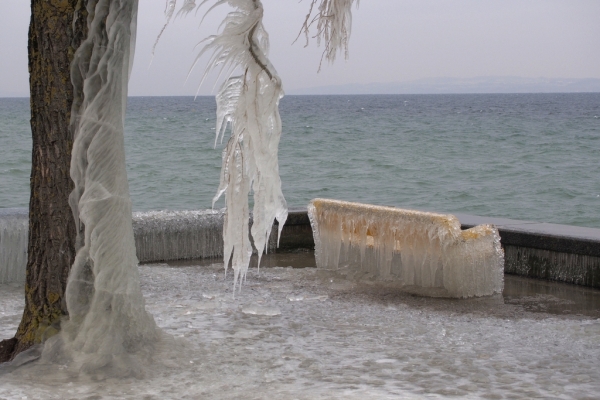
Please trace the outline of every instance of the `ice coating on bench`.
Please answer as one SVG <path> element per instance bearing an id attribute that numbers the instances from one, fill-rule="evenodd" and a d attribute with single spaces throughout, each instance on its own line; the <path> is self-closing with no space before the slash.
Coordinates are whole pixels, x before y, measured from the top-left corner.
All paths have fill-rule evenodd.
<path id="1" fill-rule="evenodd" d="M 463 231 L 457 217 L 449 215 L 325 199 L 315 199 L 307 206 L 315 241 L 315 255 L 318 268 L 341 269 L 359 279 L 371 279 L 397 282 L 422 294 L 462 298 L 502 293 L 503 285 L 504 254 L 500 244 L 500 237 L 496 228 L 490 225 L 481 225 Z"/>

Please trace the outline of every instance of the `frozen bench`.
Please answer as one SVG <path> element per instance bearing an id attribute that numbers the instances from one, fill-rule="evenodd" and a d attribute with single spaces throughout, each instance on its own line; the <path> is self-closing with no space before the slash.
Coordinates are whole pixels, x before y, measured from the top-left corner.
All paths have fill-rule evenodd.
<path id="1" fill-rule="evenodd" d="M 324 199 L 313 199 L 307 208 L 313 231 L 317 268 L 342 269 L 356 278 L 398 282 L 407 288 L 415 289 L 423 294 L 463 298 L 501 293 L 503 288 L 504 254 L 500 244 L 500 237 L 496 228 L 490 225 L 481 225 L 462 231 L 460 223 L 454 215 L 448 215 Z"/>

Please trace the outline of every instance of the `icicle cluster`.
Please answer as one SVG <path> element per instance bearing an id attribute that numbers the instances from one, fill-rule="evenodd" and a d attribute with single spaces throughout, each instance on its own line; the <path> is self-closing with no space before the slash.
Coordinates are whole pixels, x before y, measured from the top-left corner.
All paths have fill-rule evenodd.
<path id="1" fill-rule="evenodd" d="M 170 260 L 210 258 L 223 256 L 223 243 L 222 236 L 224 215 L 223 211 L 205 210 L 195 211 L 165 211 L 133 212 L 133 225 L 137 256 L 140 262 L 152 262 Z"/>
<path id="2" fill-rule="evenodd" d="M 310 28 L 315 22 L 317 25 L 317 31 L 316 35 L 318 46 L 323 39 L 325 44 L 323 55 L 330 63 L 334 62 L 338 52 L 343 50 L 346 60 L 349 56 L 348 46 L 351 32 L 352 18 L 351 8 L 355 2 L 358 7 L 360 0 L 311 0 L 310 9 L 306 17 L 300 32 L 299 36 L 304 33 L 306 40 L 306 45 L 308 45 Z M 316 14 L 313 17 L 313 11 L 318 1 L 320 1 Z"/>
<path id="3" fill-rule="evenodd" d="M 124 121 L 127 96 L 127 87 L 134 51 L 138 0 L 88 0 L 87 5 L 88 36 L 75 53 L 71 71 L 75 94 L 71 124 L 75 135 L 71 164 L 71 176 L 75 184 L 70 200 L 78 227 L 77 254 L 68 279 L 66 296 L 69 320 L 62 324 L 61 333 L 46 342 L 43 357 L 51 361 L 65 362 L 85 371 L 119 376 L 138 375 L 143 364 L 135 360 L 137 355 L 148 350 L 148 346 L 158 338 L 158 331 L 153 319 L 146 311 L 139 280 L 131 214 L 131 205 L 125 163 L 124 138 Z"/>
<path id="4" fill-rule="evenodd" d="M 281 190 L 278 163 L 278 147 L 282 129 L 278 106 L 283 94 L 281 81 L 267 57 L 268 47 L 268 35 L 262 24 L 263 8 L 261 0 L 217 0 L 204 16 L 220 4 L 227 3 L 236 8 L 223 20 L 221 32 L 204 40 L 204 46 L 196 58 L 196 63 L 205 53 L 211 53 L 203 80 L 212 69 L 219 67 L 229 78 L 225 80 L 216 96 L 217 106 L 217 121 L 215 142 L 222 140 L 227 128 L 231 126 L 231 136 L 222 154 L 222 167 L 219 186 L 212 205 L 225 193 L 226 215 L 223 231 L 224 245 L 224 260 L 226 272 L 230 261 L 234 272 L 234 288 L 245 279 L 252 251 L 251 234 L 260 259 L 264 251 L 275 219 L 279 222 L 279 235 L 287 218 L 287 205 Z M 251 190 L 254 196 L 253 221 L 251 231 L 249 227 L 249 197 Z M 179 12 L 188 14 L 195 6 L 195 0 L 187 0 Z M 167 19 L 171 17 L 176 0 L 167 0 Z M 239 71 L 241 75 L 231 76 L 234 71 Z"/>
<path id="5" fill-rule="evenodd" d="M 27 209 L 0 209 L 0 283 L 25 282 L 25 273 L 27 261 L 28 227 L 28 214 Z"/>
<path id="6" fill-rule="evenodd" d="M 499 232 L 491 225 L 483 225 L 462 231 L 458 220 L 453 216 L 332 200 L 316 199 L 309 204 L 308 211 L 315 239 L 316 261 L 319 268 L 337 269 L 342 268 L 355 277 L 399 282 L 408 287 L 419 288 L 422 294 L 439 294 L 460 298 L 489 295 L 501 292 L 503 288 L 504 254 L 500 244 Z"/>

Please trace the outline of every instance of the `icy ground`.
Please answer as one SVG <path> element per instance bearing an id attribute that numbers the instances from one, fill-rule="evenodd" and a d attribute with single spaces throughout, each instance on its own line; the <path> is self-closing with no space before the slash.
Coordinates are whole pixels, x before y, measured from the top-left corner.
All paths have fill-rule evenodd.
<path id="1" fill-rule="evenodd" d="M 233 300 L 231 275 L 225 281 L 222 264 L 180 265 L 155 264 L 139 266 L 148 310 L 163 330 L 174 337 L 157 354 L 160 360 L 146 379 L 106 380 L 96 381 L 62 373 L 64 366 L 23 368 L 0 376 L 0 399 L 182 399 L 215 398 L 219 399 L 428 398 L 464 397 L 471 398 L 596 398 L 600 392 L 600 291 L 544 283 L 535 291 L 536 281 L 508 277 L 504 296 L 483 299 L 453 300 L 419 297 L 381 286 L 359 285 L 311 268 L 299 269 L 276 267 L 250 270 L 242 292 Z M 21 287 L 0 284 L 0 338 L 13 336 L 22 310 Z M 563 295 L 571 289 L 573 296 Z"/>

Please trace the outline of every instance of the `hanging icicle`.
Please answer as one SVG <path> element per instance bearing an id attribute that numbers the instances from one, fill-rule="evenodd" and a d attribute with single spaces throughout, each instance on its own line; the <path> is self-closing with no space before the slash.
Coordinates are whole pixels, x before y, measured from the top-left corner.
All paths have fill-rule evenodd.
<path id="1" fill-rule="evenodd" d="M 249 234 L 251 234 L 260 259 L 270 235 L 274 220 L 278 220 L 279 228 L 278 237 L 287 218 L 287 205 L 282 193 L 277 160 L 278 146 L 281 135 L 281 122 L 278 109 L 279 101 L 283 96 L 281 80 L 267 57 L 268 47 L 268 35 L 262 24 L 263 6 L 260 0 L 215 0 L 202 19 L 215 8 L 226 3 L 235 8 L 223 21 L 221 32 L 203 40 L 204 46 L 195 59 L 194 66 L 204 54 L 211 53 L 202 81 L 206 78 L 209 72 L 219 67 L 220 73 L 229 76 L 221 86 L 216 98 L 217 104 L 217 121 L 215 143 L 223 138 L 228 125 L 231 129 L 231 136 L 223 152 L 220 184 L 212 206 L 225 193 L 226 213 L 223 235 L 225 271 L 231 261 L 234 272 L 234 288 L 245 279 L 252 251 Z M 318 41 L 325 40 L 324 57 L 333 62 L 338 51 L 343 49 L 347 58 L 351 24 L 351 7 L 357 0 L 321 0 L 317 14 L 311 19 L 317 0 L 312 0 L 310 9 L 301 31 L 308 38 L 309 27 L 316 22 Z M 195 0 L 186 0 L 176 15 L 185 15 L 211 1 L 204 0 L 197 6 Z M 159 35 L 157 42 L 172 18 L 176 5 L 176 0 L 166 0 L 166 23 Z M 249 205 L 248 198 L 251 188 L 254 194 L 253 225 L 249 233 Z M 234 71 L 241 72 L 236 76 L 231 76 Z"/>
<path id="2" fill-rule="evenodd" d="M 274 221 L 278 220 L 279 236 L 287 217 L 287 205 L 282 193 L 278 162 L 278 147 L 282 130 L 278 107 L 283 94 L 281 81 L 275 69 L 267 58 L 268 46 L 268 35 L 262 24 L 263 8 L 261 0 L 215 0 L 204 16 L 225 2 L 236 9 L 227 15 L 221 25 L 221 32 L 202 41 L 204 46 L 195 59 L 194 66 L 205 53 L 211 53 L 202 81 L 214 69 L 220 66 L 220 73 L 228 77 L 221 86 L 216 96 L 217 108 L 217 120 L 215 144 L 223 138 L 228 126 L 232 133 L 222 155 L 222 168 L 218 190 L 213 200 L 213 205 L 225 193 L 226 213 L 223 231 L 224 245 L 224 263 L 226 272 L 230 261 L 234 272 L 234 288 L 245 279 L 252 252 L 251 235 L 260 260 L 269 238 Z M 196 6 L 195 0 L 186 0 L 177 15 L 190 13 Z M 254 197 L 252 230 L 249 229 L 249 197 L 251 189 Z M 167 27 L 177 0 L 167 0 Z M 197 7 L 201 7 L 210 0 L 204 0 Z M 239 71 L 239 76 L 231 76 L 234 71 Z"/>
<path id="3" fill-rule="evenodd" d="M 317 31 L 316 36 L 318 46 L 323 41 L 325 47 L 319 67 L 320 71 L 323 58 L 326 58 L 331 64 L 335 61 L 338 51 L 343 51 L 346 59 L 350 58 L 348 46 L 351 32 L 352 18 L 351 10 L 354 3 L 358 6 L 360 0 L 311 0 L 311 5 L 300 32 L 298 36 L 304 34 L 306 41 L 305 48 L 309 44 L 309 32 L 312 25 L 317 23 Z M 313 17 L 313 11 L 318 1 L 320 1 L 316 14 Z"/>
<path id="4" fill-rule="evenodd" d="M 242 70 L 242 75 L 230 77 L 223 83 L 217 95 L 217 116 L 216 139 L 222 139 L 227 126 L 231 127 L 231 136 L 223 152 L 220 184 L 213 203 L 224 193 L 227 211 L 224 227 L 224 260 L 226 271 L 230 260 L 234 271 L 234 290 L 237 283 L 244 281 L 252 251 L 248 233 L 249 217 L 248 197 L 251 187 L 254 194 L 253 221 L 251 234 L 260 259 L 269 238 L 274 220 L 278 221 L 280 234 L 287 217 L 287 205 L 281 190 L 278 162 L 278 147 L 282 129 L 278 108 L 283 92 L 280 78 L 266 56 L 268 49 L 268 36 L 262 24 L 263 8 L 260 0 L 235 0 L 228 3 L 238 8 L 225 18 L 221 34 L 209 37 L 198 58 L 207 52 L 212 51 L 205 75 L 212 69 L 220 65 L 228 73 L 235 69 Z"/>

